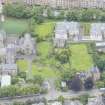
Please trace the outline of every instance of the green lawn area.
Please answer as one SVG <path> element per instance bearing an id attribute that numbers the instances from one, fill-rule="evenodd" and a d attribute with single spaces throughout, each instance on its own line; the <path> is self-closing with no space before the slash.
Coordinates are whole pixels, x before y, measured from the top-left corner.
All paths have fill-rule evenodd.
<path id="1" fill-rule="evenodd" d="M 51 21 L 52 22 L 48 21 L 50 22 L 46 22 L 36 26 L 35 29 L 35 31 L 39 38 L 43 38 L 51 36 L 53 31 L 54 31 L 55 22 Z"/>
<path id="2" fill-rule="evenodd" d="M 93 61 L 91 55 L 88 54 L 87 48 L 85 44 L 74 44 L 76 45 L 72 45 L 70 46 L 71 50 L 71 62 L 72 68 L 75 68 L 77 70 L 87 70 L 93 65 Z"/>
<path id="3" fill-rule="evenodd" d="M 80 23 L 83 28 L 84 35 L 89 35 L 91 26 L 91 23 L 87 22 L 82 22 Z"/>
<path id="4" fill-rule="evenodd" d="M 43 66 L 33 63 L 32 66 L 32 75 L 40 75 L 45 78 L 52 78 L 57 77 L 58 72 L 52 69 L 50 68 L 52 67 L 47 66 Z M 28 65 L 27 67 L 28 63 L 26 60 L 18 60 L 17 62 L 19 70 L 25 72 L 29 71 L 28 70 Z"/>
<path id="5" fill-rule="evenodd" d="M 37 44 L 37 46 L 38 50 L 37 48 L 38 52 L 42 58 L 46 58 L 52 50 L 52 43 L 45 41 L 43 41 Z"/>
<path id="6" fill-rule="evenodd" d="M 37 61 L 32 64 L 32 74 L 35 75 L 40 75 L 45 78 L 55 77 L 53 78 L 58 77 L 57 75 L 58 73 L 55 69 L 50 66 L 50 64 L 54 64 L 55 63 L 55 59 L 47 57 L 49 56 L 51 51 L 52 51 L 52 47 L 51 43 L 46 41 L 41 41 L 43 42 L 37 43 L 37 49 L 39 56 L 38 54 L 38 58 L 41 59 Z M 24 60 L 18 60 L 17 63 L 20 71 L 27 71 L 28 69 L 28 65 L 27 67 L 28 63 L 28 62 Z"/>
<path id="7" fill-rule="evenodd" d="M 2 24 L 0 24 L 0 28 L 1 27 L 5 30 L 6 30 L 7 33 L 12 34 L 19 34 L 27 30 L 28 29 L 28 25 L 27 20 L 23 19 L 10 18 L 6 18 L 4 23 Z"/>

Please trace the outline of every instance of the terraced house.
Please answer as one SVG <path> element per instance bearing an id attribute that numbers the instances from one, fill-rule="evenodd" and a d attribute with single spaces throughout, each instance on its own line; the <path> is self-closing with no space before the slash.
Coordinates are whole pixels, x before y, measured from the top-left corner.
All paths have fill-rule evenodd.
<path id="1" fill-rule="evenodd" d="M 19 2 L 24 3 L 30 5 L 42 5 L 49 6 L 57 8 L 105 8 L 105 0 L 0 0 L 1 3 L 15 3 Z"/>

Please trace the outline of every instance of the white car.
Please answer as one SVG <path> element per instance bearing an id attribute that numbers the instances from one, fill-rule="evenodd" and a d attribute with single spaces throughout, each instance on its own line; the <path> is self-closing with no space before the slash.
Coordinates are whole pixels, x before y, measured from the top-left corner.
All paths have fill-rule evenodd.
<path id="1" fill-rule="evenodd" d="M 101 88 L 99 89 L 101 92 L 105 92 L 105 88 Z"/>

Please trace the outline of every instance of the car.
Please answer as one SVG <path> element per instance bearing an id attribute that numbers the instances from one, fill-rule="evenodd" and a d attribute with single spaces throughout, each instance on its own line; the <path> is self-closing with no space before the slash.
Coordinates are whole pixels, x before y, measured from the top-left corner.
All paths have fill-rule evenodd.
<path id="1" fill-rule="evenodd" d="M 105 88 L 100 88 L 100 90 L 99 88 L 100 92 L 105 92 Z"/>

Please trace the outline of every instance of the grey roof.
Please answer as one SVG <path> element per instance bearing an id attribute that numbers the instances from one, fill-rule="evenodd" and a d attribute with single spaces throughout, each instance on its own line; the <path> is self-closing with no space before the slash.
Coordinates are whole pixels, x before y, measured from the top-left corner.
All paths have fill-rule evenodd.
<path id="1" fill-rule="evenodd" d="M 97 35 L 97 36 L 102 34 L 102 31 L 105 31 L 105 23 L 92 23 L 91 26 L 90 34 L 93 35 Z"/>
<path id="2" fill-rule="evenodd" d="M 73 34 L 78 35 L 79 31 L 79 23 L 77 22 L 69 22 L 65 21 L 63 22 L 57 22 L 55 29 L 55 38 L 63 39 L 67 39 L 68 35 L 68 33 L 71 34 L 75 35 Z"/>
<path id="3" fill-rule="evenodd" d="M 65 105 L 83 105 L 83 104 L 79 102 L 81 101 L 75 100 L 77 101 L 73 100 L 75 101 L 67 100 L 66 100 L 64 104 Z"/>
<path id="4" fill-rule="evenodd" d="M 5 71 L 10 70 L 17 70 L 17 64 L 1 64 L 0 66 L 2 69 L 3 70 L 7 70 Z"/>
<path id="5" fill-rule="evenodd" d="M 96 42 L 96 47 L 105 47 L 105 42 Z"/>
<path id="6" fill-rule="evenodd" d="M 99 70 L 97 66 L 91 68 L 91 72 L 95 73 L 99 73 Z"/>
<path id="7" fill-rule="evenodd" d="M 44 105 L 44 103 L 34 103 L 36 104 L 31 104 L 34 105 Z"/>

